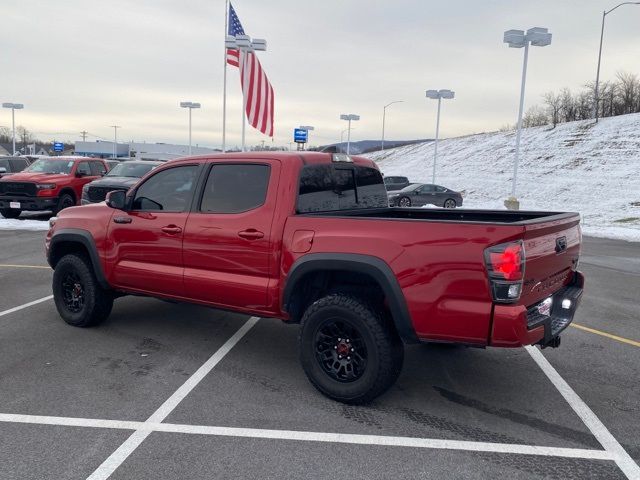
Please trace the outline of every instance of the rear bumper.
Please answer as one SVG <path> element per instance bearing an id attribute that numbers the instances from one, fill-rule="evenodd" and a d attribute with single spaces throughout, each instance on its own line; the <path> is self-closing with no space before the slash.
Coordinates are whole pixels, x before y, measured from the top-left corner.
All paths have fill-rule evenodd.
<path id="1" fill-rule="evenodd" d="M 539 312 L 538 308 L 542 302 L 528 308 L 524 306 L 494 305 L 494 310 L 491 334 L 490 345 L 501 347 L 517 347 L 534 344 L 539 344 L 544 347 L 553 344 L 562 332 L 572 321 L 582 298 L 584 283 L 584 275 L 580 272 L 575 272 L 572 282 L 549 297 L 553 300 L 549 316 Z"/>
<path id="2" fill-rule="evenodd" d="M 16 202 L 20 203 L 20 210 L 25 211 L 36 211 L 51 210 L 58 204 L 58 197 L 40 197 L 0 196 L 0 208 L 6 209 L 10 209 L 10 202 Z"/>

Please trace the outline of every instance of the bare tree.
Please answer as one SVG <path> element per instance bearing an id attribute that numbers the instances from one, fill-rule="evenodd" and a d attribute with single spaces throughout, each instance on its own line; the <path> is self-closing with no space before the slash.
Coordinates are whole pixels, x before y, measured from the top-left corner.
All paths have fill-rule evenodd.
<path id="1" fill-rule="evenodd" d="M 576 120 L 576 112 L 575 101 L 572 93 L 569 89 L 565 87 L 560 93 L 561 101 L 561 107 L 562 117 L 564 122 L 568 122 Z"/>
<path id="2" fill-rule="evenodd" d="M 527 128 L 530 127 L 540 126 L 548 124 L 549 120 L 547 114 L 544 109 L 538 106 L 534 105 L 528 109 L 523 117 L 523 127 Z"/>
<path id="3" fill-rule="evenodd" d="M 544 102 L 547 106 L 548 114 L 551 122 L 554 128 L 560 121 L 561 110 L 562 104 L 562 100 L 560 95 L 550 91 L 543 95 Z"/>
<path id="4" fill-rule="evenodd" d="M 620 102 L 621 114 L 636 113 L 640 107 L 640 81 L 636 74 L 625 72 L 617 72 L 618 101 Z"/>
<path id="5" fill-rule="evenodd" d="M 0 127 L 0 143 L 10 143 L 12 140 L 12 130 L 7 127 Z"/>

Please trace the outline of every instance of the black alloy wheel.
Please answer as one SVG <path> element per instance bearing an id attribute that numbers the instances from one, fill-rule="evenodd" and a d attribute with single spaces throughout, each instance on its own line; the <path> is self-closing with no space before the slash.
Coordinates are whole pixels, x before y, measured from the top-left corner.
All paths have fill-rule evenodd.
<path id="1" fill-rule="evenodd" d="M 81 312 L 85 304 L 85 290 L 80 278 L 75 272 L 70 271 L 65 274 L 62 280 L 62 293 L 64 305 L 70 312 L 75 313 Z"/>
<path id="2" fill-rule="evenodd" d="M 340 382 L 351 382 L 361 378 L 367 366 L 367 350 L 361 334 L 356 327 L 344 319 L 333 317 L 326 320 L 317 328 L 314 337 L 315 357 L 323 371 L 332 378 Z"/>

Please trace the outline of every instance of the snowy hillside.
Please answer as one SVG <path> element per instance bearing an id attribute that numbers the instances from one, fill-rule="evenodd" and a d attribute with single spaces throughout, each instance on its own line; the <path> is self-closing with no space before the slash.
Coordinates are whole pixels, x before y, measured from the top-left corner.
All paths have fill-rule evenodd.
<path id="1" fill-rule="evenodd" d="M 549 126 L 525 129 L 522 134 L 521 157 L 518 175 L 517 195 L 523 210 L 552 210 L 581 212 L 583 220 L 583 232 L 588 235 L 640 241 L 640 113 L 603 119 L 597 125 L 592 121 L 581 121 L 562 124 L 553 129 Z M 439 144 L 436 183 L 453 189 L 466 191 L 465 207 L 504 209 L 503 200 L 510 195 L 511 187 L 515 131 L 486 133 L 442 140 Z M 377 162 L 385 175 L 406 175 L 414 182 L 432 183 L 433 142 L 428 142 L 365 155 Z"/>

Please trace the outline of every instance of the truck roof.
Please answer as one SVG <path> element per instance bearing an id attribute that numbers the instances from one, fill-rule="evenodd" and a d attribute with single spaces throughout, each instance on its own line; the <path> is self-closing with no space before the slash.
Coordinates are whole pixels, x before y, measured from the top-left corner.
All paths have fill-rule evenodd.
<path id="1" fill-rule="evenodd" d="M 183 157 L 168 161 L 172 164 L 179 163 L 186 163 L 196 161 L 221 160 L 234 160 L 251 162 L 262 159 L 276 159 L 285 162 L 296 162 L 303 165 L 310 164 L 319 164 L 342 163 L 333 161 L 334 153 L 312 152 L 263 152 L 234 152 Z M 354 164 L 378 169 L 377 165 L 373 161 L 363 157 L 355 156 L 349 156 Z"/>

